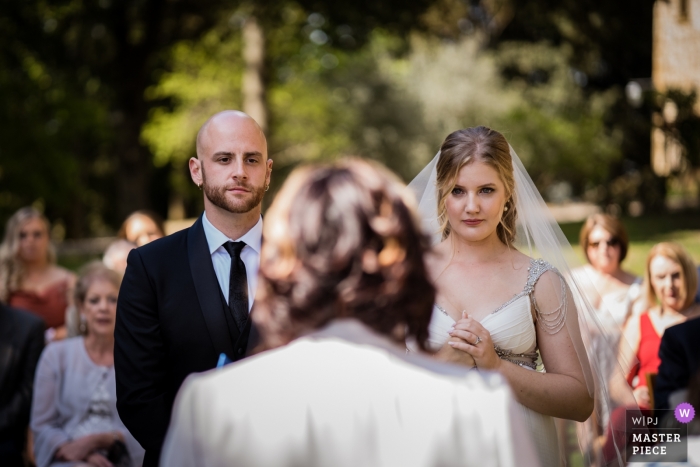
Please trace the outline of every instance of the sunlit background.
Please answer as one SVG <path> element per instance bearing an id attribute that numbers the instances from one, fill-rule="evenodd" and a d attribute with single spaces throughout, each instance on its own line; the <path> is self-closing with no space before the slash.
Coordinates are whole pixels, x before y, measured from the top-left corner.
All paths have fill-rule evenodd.
<path id="1" fill-rule="evenodd" d="M 633 242 L 626 268 L 641 275 L 646 252 L 656 240 L 677 239 L 700 261 L 700 217 L 698 213 L 698 167 L 700 163 L 700 107 L 695 90 L 700 86 L 700 0 L 441 0 L 227 1 L 205 0 L 18 0 L 2 3 L 0 15 L 0 223 L 22 206 L 35 205 L 50 218 L 63 264 L 70 266 L 99 253 L 129 212 L 149 207 L 168 219 L 170 230 L 185 226 L 202 211 L 201 193 L 189 179 L 186 160 L 194 155 L 194 139 L 199 126 L 214 112 L 233 107 L 250 113 L 265 129 L 275 170 L 267 204 L 292 168 L 301 163 L 355 155 L 380 160 L 408 182 L 433 156 L 447 133 L 466 126 L 488 125 L 506 134 L 574 244 L 582 221 L 591 212 L 603 211 L 623 216 Z"/>

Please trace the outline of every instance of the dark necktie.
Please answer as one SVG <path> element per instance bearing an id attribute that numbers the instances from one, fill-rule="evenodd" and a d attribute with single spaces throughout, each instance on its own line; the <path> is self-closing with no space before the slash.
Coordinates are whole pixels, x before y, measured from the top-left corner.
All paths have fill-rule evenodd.
<path id="1" fill-rule="evenodd" d="M 229 286 L 229 308 L 231 313 L 238 328 L 239 332 L 243 332 L 247 320 L 249 315 L 248 310 L 248 290 L 246 270 L 245 265 L 241 258 L 241 251 L 247 245 L 243 242 L 228 242 L 223 245 L 228 252 L 231 258 L 231 264 Z"/>

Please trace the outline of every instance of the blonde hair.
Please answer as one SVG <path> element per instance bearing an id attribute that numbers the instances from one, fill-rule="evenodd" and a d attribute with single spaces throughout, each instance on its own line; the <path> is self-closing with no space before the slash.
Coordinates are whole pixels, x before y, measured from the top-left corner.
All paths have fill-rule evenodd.
<path id="1" fill-rule="evenodd" d="M 24 266 L 21 260 L 18 256 L 20 231 L 23 225 L 28 221 L 32 219 L 39 219 L 44 223 L 48 237 L 50 230 L 50 224 L 47 218 L 36 209 L 32 207 L 25 207 L 20 209 L 11 216 L 7 222 L 3 241 L 0 245 L 0 301 L 7 302 L 10 294 L 19 288 L 22 279 L 24 274 Z M 47 261 L 52 264 L 56 262 L 56 256 L 54 247 L 49 239 L 49 245 L 47 251 Z"/>
<path id="2" fill-rule="evenodd" d="M 657 302 L 658 298 L 651 284 L 651 276 L 650 265 L 652 260 L 657 256 L 663 256 L 671 260 L 681 266 L 681 278 L 683 286 L 680 292 L 680 297 L 683 302 L 683 310 L 689 307 L 694 301 L 694 297 L 697 290 L 698 277 L 694 262 L 690 256 L 682 246 L 676 243 L 670 242 L 663 242 L 657 244 L 651 249 L 647 258 L 645 271 L 643 288 L 645 297 L 649 306 L 653 306 Z"/>
<path id="3" fill-rule="evenodd" d="M 515 240 L 517 215 L 515 195 L 515 184 L 513 167 L 509 144 L 503 135 L 499 132 L 483 126 L 479 126 L 456 131 L 447 136 L 441 147 L 441 152 L 436 169 L 436 181 L 438 192 L 438 219 L 441 226 L 443 239 L 447 238 L 451 230 L 447 216 L 445 201 L 447 197 L 455 187 L 458 174 L 463 167 L 477 160 L 485 163 L 496 170 L 505 187 L 507 199 L 504 212 L 497 228 L 497 236 L 505 245 L 511 245 Z"/>

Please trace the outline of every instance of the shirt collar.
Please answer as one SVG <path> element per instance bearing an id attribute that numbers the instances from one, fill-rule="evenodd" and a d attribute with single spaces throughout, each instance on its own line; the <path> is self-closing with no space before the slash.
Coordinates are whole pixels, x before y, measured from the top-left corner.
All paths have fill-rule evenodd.
<path id="1" fill-rule="evenodd" d="M 229 238 L 214 226 L 208 219 L 205 212 L 203 215 L 203 227 L 209 248 L 210 254 L 212 254 L 225 243 L 229 241 L 243 241 L 260 255 L 262 240 L 262 218 L 261 216 L 255 226 L 238 239 L 234 240 Z"/>

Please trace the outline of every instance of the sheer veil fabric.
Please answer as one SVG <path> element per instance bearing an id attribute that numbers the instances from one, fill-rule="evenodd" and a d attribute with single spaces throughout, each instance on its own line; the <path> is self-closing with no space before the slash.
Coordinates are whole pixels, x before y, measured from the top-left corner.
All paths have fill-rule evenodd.
<path id="1" fill-rule="evenodd" d="M 595 399 L 595 414 L 587 422 L 578 424 L 576 428 L 579 447 L 585 465 L 624 465 L 624 446 L 615 446 L 617 459 L 602 460 L 600 443 L 595 440 L 600 435 L 606 433 L 608 415 L 618 406 L 637 407 L 619 361 L 616 337 L 601 324 L 600 309 L 597 313 L 582 291 L 593 288 L 582 282 L 588 278 L 572 274 L 572 270 L 580 263 L 568 241 L 546 205 L 518 156 L 511 146 L 510 151 L 513 165 L 515 184 L 514 200 L 517 211 L 517 239 L 514 247 L 533 258 L 542 258 L 557 269 L 568 285 L 569 303 L 563 323 L 570 335 L 584 373 L 588 390 Z M 424 230 L 430 236 L 433 246 L 442 240 L 442 233 L 438 219 L 437 204 L 436 169 L 440 152 L 432 160 L 414 179 L 409 185 L 417 197 L 419 211 Z M 603 343 L 604 349 L 593 352 L 593 341 Z M 571 453 L 571 447 L 561 446 L 560 453 Z M 605 361 L 612 362 L 612 371 L 607 368 Z M 565 423 L 558 423 L 559 428 L 569 429 Z M 559 440 L 569 437 L 562 433 Z"/>

